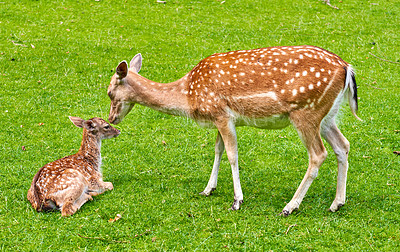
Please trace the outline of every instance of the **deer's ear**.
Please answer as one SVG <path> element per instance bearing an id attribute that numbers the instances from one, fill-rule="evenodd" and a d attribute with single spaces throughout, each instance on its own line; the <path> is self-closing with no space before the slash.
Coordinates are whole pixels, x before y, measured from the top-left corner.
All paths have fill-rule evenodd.
<path id="1" fill-rule="evenodd" d="M 69 116 L 69 118 L 74 125 L 80 128 L 83 128 L 83 125 L 85 121 L 82 119 L 78 117 L 75 117 Z"/>
<path id="2" fill-rule="evenodd" d="M 128 65 L 126 61 L 122 61 L 117 67 L 116 70 L 117 77 L 118 79 L 122 79 L 126 77 L 128 73 Z"/>
<path id="3" fill-rule="evenodd" d="M 142 64 L 142 56 L 139 52 L 138 54 L 134 56 L 132 60 L 130 62 L 130 70 L 131 68 L 134 72 L 138 73 L 140 71 Z"/>
<path id="4" fill-rule="evenodd" d="M 83 124 L 84 128 L 85 128 L 89 131 L 91 131 L 95 130 L 96 126 L 96 123 L 95 122 L 91 120 L 86 120 L 88 121 L 84 121 Z"/>

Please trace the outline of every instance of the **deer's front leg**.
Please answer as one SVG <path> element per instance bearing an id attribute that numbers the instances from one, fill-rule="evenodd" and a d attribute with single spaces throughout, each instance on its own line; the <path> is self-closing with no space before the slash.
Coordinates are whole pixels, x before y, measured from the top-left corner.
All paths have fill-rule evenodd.
<path id="1" fill-rule="evenodd" d="M 108 190 L 113 190 L 113 184 L 110 182 L 105 182 L 100 179 L 101 180 L 94 181 L 96 182 L 91 182 L 91 186 L 88 188 L 89 194 L 89 195 L 94 196 L 96 196 L 103 193 Z"/>
<path id="2" fill-rule="evenodd" d="M 224 143 L 221 136 L 220 132 L 218 130 L 218 133 L 215 146 L 215 157 L 212 172 L 208 183 L 206 187 L 203 192 L 199 193 L 202 195 L 208 196 L 216 189 L 217 183 L 218 174 L 221 158 L 224 151 Z"/>
<path id="3" fill-rule="evenodd" d="M 232 205 L 231 210 L 238 210 L 243 202 L 243 195 L 240 183 L 238 161 L 238 156 L 237 139 L 235 126 L 233 121 L 229 119 L 224 118 L 216 122 L 215 123 L 221 135 L 227 154 L 232 170 L 233 181 L 234 191 L 234 201 Z"/>

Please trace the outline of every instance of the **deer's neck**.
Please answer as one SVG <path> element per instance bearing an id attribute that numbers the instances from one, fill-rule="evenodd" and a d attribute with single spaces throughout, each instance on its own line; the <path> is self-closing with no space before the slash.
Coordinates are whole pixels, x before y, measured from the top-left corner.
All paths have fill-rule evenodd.
<path id="1" fill-rule="evenodd" d="M 93 165 L 94 169 L 99 170 L 101 165 L 101 139 L 93 134 L 89 134 L 87 130 L 84 127 L 83 132 L 83 136 L 81 146 L 77 154 L 82 156 Z"/>
<path id="2" fill-rule="evenodd" d="M 128 83 L 135 91 L 135 97 L 131 98 L 135 100 L 135 102 L 140 104 L 165 113 L 182 116 L 187 116 L 189 112 L 189 106 L 187 98 L 188 91 L 187 90 L 188 75 L 186 75 L 182 78 L 174 82 L 168 83 L 158 83 L 147 79 L 137 74 L 133 74 L 128 79 Z"/>

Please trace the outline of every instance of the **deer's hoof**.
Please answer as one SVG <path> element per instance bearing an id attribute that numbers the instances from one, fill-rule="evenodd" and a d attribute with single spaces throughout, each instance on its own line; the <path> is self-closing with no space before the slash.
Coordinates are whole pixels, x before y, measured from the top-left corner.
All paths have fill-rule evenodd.
<path id="1" fill-rule="evenodd" d="M 209 196 L 213 194 L 211 193 L 217 189 L 215 188 L 211 188 L 211 190 L 205 190 L 199 193 L 199 194 L 205 196 Z"/>
<path id="2" fill-rule="evenodd" d="M 344 207 L 344 203 L 339 203 L 333 202 L 329 209 L 327 210 L 331 212 L 335 212 L 338 211 L 343 205 Z"/>
<path id="3" fill-rule="evenodd" d="M 282 216 L 286 217 L 290 215 L 290 212 L 289 211 L 284 209 L 279 215 Z"/>
<path id="4" fill-rule="evenodd" d="M 243 202 L 243 200 L 235 200 L 232 205 L 230 209 L 230 210 L 235 211 L 240 209 L 241 205 Z"/>

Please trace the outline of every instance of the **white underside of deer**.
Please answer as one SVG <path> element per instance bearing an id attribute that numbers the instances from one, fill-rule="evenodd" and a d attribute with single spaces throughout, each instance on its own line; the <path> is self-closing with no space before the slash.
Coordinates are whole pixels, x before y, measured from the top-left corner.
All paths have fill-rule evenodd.
<path id="1" fill-rule="evenodd" d="M 312 182 L 316 178 L 319 168 L 327 156 L 327 152 L 321 140 L 321 134 L 332 147 L 338 159 L 338 172 L 336 197 L 329 209 L 334 212 L 338 210 L 345 202 L 348 161 L 349 143 L 336 126 L 335 117 L 343 100 L 348 99 L 352 113 L 356 116 L 357 106 L 357 89 L 352 67 L 335 54 L 314 46 L 294 46 L 292 47 L 274 47 L 214 54 L 203 60 L 182 78 L 172 83 L 164 84 L 151 81 L 138 74 L 142 63 L 142 57 L 138 53 L 130 63 L 130 68 L 125 60 L 119 64 L 108 88 L 108 94 L 111 100 L 111 107 L 109 121 L 115 124 L 119 123 L 130 111 L 136 103 L 170 114 L 185 116 L 194 119 L 200 126 L 217 128 L 218 132 L 215 147 L 215 159 L 209 182 L 201 194 L 210 195 L 217 185 L 217 178 L 221 157 L 225 149 L 232 169 L 234 192 L 234 201 L 231 209 L 238 210 L 244 200 L 239 177 L 236 126 L 249 126 L 270 129 L 280 129 L 292 124 L 297 131 L 308 152 L 309 162 L 307 171 L 293 198 L 283 209 L 282 214 L 288 215 L 298 208 Z"/>

